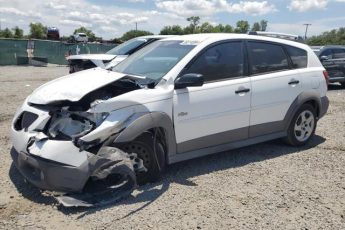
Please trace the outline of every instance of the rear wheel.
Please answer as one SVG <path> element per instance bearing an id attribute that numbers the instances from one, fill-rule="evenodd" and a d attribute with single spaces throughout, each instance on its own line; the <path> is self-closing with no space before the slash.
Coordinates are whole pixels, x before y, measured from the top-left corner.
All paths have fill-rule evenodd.
<path id="1" fill-rule="evenodd" d="M 165 153 L 164 148 L 162 143 L 149 132 L 145 132 L 145 133 L 141 135 L 133 141 L 126 144 L 123 148 L 124 151 L 130 153 L 136 153 L 138 158 L 142 159 L 144 165 L 147 170 L 145 173 L 145 171 L 137 172 L 137 181 L 139 185 L 141 185 L 149 182 L 153 182 L 158 180 L 165 167 Z"/>
<path id="2" fill-rule="evenodd" d="M 288 134 L 285 140 L 289 144 L 293 146 L 301 146 L 306 144 L 311 138 L 314 134 L 316 127 L 317 123 L 316 114 L 314 107 L 309 104 L 305 104 L 301 106 L 301 107 L 296 113 L 293 118 L 289 126 L 288 130 Z"/>
<path id="3" fill-rule="evenodd" d="M 345 88 L 345 82 L 341 82 L 342 89 L 343 88 Z"/>

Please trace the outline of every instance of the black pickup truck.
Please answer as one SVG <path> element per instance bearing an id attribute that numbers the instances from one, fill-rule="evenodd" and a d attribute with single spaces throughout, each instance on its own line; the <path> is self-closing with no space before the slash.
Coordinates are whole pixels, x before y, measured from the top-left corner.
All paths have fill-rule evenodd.
<path id="1" fill-rule="evenodd" d="M 345 46 L 322 46 L 320 47 L 311 47 L 317 55 L 325 68 L 327 71 L 329 75 L 329 83 L 333 83 L 338 82 L 345 88 Z"/>

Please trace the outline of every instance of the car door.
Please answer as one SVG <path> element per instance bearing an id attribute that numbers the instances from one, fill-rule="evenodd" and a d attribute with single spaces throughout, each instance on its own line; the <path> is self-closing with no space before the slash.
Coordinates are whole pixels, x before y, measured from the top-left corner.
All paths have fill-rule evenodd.
<path id="1" fill-rule="evenodd" d="M 183 89 L 175 89 L 173 98 L 174 104 L 173 114 L 178 153 L 204 148 L 247 138 L 248 134 L 250 107 L 250 96 L 251 92 L 250 79 L 245 76 L 245 67 L 244 48 L 242 40 L 217 44 L 201 51 L 197 58 L 190 63 L 181 74 L 192 73 L 203 74 L 205 82 L 203 86 L 199 87 L 190 87 Z"/>
<path id="2" fill-rule="evenodd" d="M 328 72 L 331 79 L 331 80 L 335 81 L 339 80 L 340 81 L 344 81 L 345 75 L 345 49 L 341 48 L 336 48 L 332 49 L 332 58 L 330 61 L 332 62 L 332 66 Z"/>
<path id="3" fill-rule="evenodd" d="M 281 44 L 257 41 L 248 41 L 247 46 L 249 58 L 249 71 L 251 75 L 252 91 L 250 125 L 249 136 L 252 137 L 283 131 L 284 125 L 284 118 L 291 104 L 302 91 L 302 83 L 299 71 L 290 67 L 290 62 L 285 48 Z"/>

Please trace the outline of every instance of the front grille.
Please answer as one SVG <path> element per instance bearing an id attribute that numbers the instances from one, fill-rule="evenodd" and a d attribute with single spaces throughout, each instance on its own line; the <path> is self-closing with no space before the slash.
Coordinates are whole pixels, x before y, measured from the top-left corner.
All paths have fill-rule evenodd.
<path id="1" fill-rule="evenodd" d="M 24 129 L 27 130 L 30 125 L 38 118 L 38 115 L 34 113 L 26 111 L 25 111 L 19 116 L 14 125 L 15 130 L 19 131 L 20 130 Z"/>

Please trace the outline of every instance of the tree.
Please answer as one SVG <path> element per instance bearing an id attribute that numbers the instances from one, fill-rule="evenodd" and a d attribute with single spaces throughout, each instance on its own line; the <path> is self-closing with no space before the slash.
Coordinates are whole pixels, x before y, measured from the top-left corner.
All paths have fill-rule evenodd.
<path id="1" fill-rule="evenodd" d="M 336 29 L 322 33 L 321 35 L 315 36 L 310 37 L 307 41 L 307 44 L 310 45 L 345 45 L 345 27 L 342 27 L 340 28 L 336 30 Z"/>
<path id="2" fill-rule="evenodd" d="M 215 33 L 232 33 L 233 31 L 233 29 L 231 25 L 225 24 L 227 25 L 219 24 L 218 25 L 214 27 L 212 32 Z"/>
<path id="3" fill-rule="evenodd" d="M 187 21 L 191 22 L 191 25 L 195 27 L 197 27 L 200 22 L 200 17 L 198 16 L 192 16 L 188 18 L 187 17 Z"/>
<path id="4" fill-rule="evenodd" d="M 266 20 L 261 20 L 260 23 L 261 31 L 266 31 L 268 23 L 268 21 Z"/>
<path id="5" fill-rule="evenodd" d="M 252 31 L 261 31 L 261 28 L 260 23 L 256 22 L 255 22 L 252 27 L 251 30 Z"/>
<path id="6" fill-rule="evenodd" d="M 200 33 L 210 33 L 214 32 L 214 28 L 210 23 L 206 22 L 205 22 L 200 26 L 199 31 L 200 29 Z"/>
<path id="7" fill-rule="evenodd" d="M 190 23 L 190 25 L 185 28 L 187 32 L 188 31 L 192 31 L 190 32 L 195 33 L 197 32 L 197 28 L 200 22 L 200 17 L 198 16 L 192 16 L 188 18 L 187 17 L 187 21 L 191 22 Z"/>
<path id="8" fill-rule="evenodd" d="M 160 35 L 183 35 L 184 33 L 183 28 L 182 30 L 181 26 L 177 25 L 172 25 L 174 26 L 164 26 L 162 30 L 160 31 Z"/>
<path id="9" fill-rule="evenodd" d="M 222 32 L 229 33 L 233 33 L 234 31 L 233 32 L 233 27 L 232 26 L 227 24 L 227 25 L 224 26 L 224 31 Z"/>
<path id="10" fill-rule="evenodd" d="M 3 29 L 5 30 L 0 31 L 0 37 L 7 38 L 13 38 L 13 34 L 11 30 L 7 28 Z"/>
<path id="11" fill-rule="evenodd" d="M 237 26 L 235 30 L 235 33 L 247 33 L 249 29 L 250 26 L 249 25 L 248 21 L 241 20 L 237 22 L 236 25 Z"/>
<path id="12" fill-rule="evenodd" d="M 15 31 L 14 32 L 14 38 L 19 38 L 19 39 L 23 38 L 23 30 L 21 29 L 17 26 L 11 30 Z"/>
<path id="13" fill-rule="evenodd" d="M 153 35 L 154 34 L 148 31 L 138 30 L 131 30 L 127 32 L 121 37 L 121 40 L 126 41 L 133 38 L 141 36 L 149 35 Z"/>
<path id="14" fill-rule="evenodd" d="M 30 23 L 30 32 L 29 37 L 32 38 L 41 39 L 46 38 L 47 32 L 47 27 L 42 25 L 41 23 Z"/>
<path id="15" fill-rule="evenodd" d="M 94 33 L 90 30 L 84 27 L 80 27 L 80 28 L 75 29 L 73 33 L 74 34 L 80 33 L 84 33 L 88 36 L 88 40 L 92 42 L 96 40 L 96 37 Z"/>

